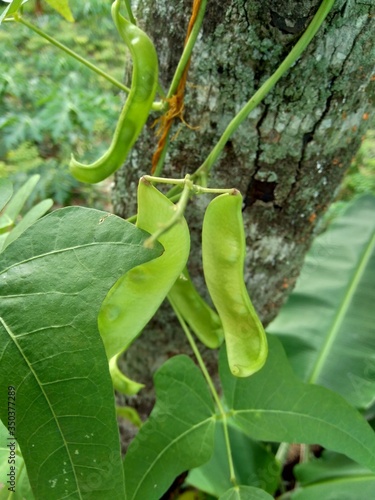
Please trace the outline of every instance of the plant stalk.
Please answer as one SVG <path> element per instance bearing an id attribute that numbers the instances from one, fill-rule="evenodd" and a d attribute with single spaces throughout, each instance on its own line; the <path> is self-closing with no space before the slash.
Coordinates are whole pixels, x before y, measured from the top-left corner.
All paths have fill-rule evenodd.
<path id="1" fill-rule="evenodd" d="M 186 43 L 183 51 L 170 86 L 167 94 L 167 98 L 172 97 L 176 93 L 179 83 L 184 71 L 187 64 L 188 64 L 201 27 L 203 21 L 207 3 L 207 0 L 202 0 L 199 9 L 195 22 L 190 35 Z"/>
<path id="2" fill-rule="evenodd" d="M 211 378 L 205 365 L 201 355 L 192 335 L 187 325 L 173 301 L 168 294 L 168 299 L 177 317 L 186 336 L 208 385 L 213 397 L 215 401 L 223 423 L 224 434 L 227 452 L 230 475 L 230 480 L 235 487 L 237 484 L 234 468 L 230 441 L 229 437 L 227 415 Z"/>

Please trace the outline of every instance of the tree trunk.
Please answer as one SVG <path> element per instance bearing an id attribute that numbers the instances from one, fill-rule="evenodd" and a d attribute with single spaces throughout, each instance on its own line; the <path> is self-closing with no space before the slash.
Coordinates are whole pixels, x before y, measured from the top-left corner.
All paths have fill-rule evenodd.
<path id="1" fill-rule="evenodd" d="M 367 127 L 371 101 L 374 97 L 374 9 L 371 0 L 337 0 L 319 32 L 302 56 L 233 135 L 227 144 L 209 179 L 210 187 L 236 187 L 244 196 L 244 216 L 247 238 L 246 283 L 253 302 L 265 325 L 273 319 L 293 287 L 310 244 L 316 224 L 330 203 Z M 185 97 L 185 120 L 193 129 L 181 123 L 175 123 L 163 175 L 179 178 L 199 167 L 216 143 L 229 122 L 260 86 L 276 69 L 300 37 L 320 5 L 320 0 L 224 0 L 208 2 L 200 38 L 194 49 Z M 138 0 L 137 16 L 140 23 L 154 41 L 159 55 L 161 84 L 167 89 L 181 54 L 193 0 Z M 183 334 L 166 305 L 130 350 L 126 360 L 126 372 L 149 384 L 133 402 L 147 414 L 153 395 L 149 390 L 152 372 L 168 357 L 187 350 Z M 116 176 L 113 200 L 116 214 L 128 217 L 136 212 L 136 188 L 139 177 L 151 170 L 151 157 L 157 142 L 153 129 L 148 126 L 124 167 Z M 200 231 L 203 211 L 210 197 L 200 195 L 188 208 L 186 216 L 192 231 L 192 252 L 189 267 L 194 280 L 205 295 L 200 256 Z"/>

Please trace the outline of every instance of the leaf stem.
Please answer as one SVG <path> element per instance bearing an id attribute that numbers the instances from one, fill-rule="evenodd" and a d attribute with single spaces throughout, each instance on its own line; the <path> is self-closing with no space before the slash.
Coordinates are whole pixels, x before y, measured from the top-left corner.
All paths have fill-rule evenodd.
<path id="1" fill-rule="evenodd" d="M 301 444 L 300 447 L 300 463 L 305 463 L 309 462 L 310 458 L 310 446 L 305 444 Z"/>
<path id="2" fill-rule="evenodd" d="M 187 325 L 171 297 L 168 294 L 168 299 L 179 321 L 197 360 L 200 368 L 206 380 L 213 397 L 215 401 L 223 423 L 224 434 L 227 452 L 230 475 L 230 480 L 235 487 L 237 484 L 233 461 L 230 441 L 228 429 L 228 423 L 227 414 L 225 411 L 215 387 L 206 367 L 195 341 Z"/>
<path id="3" fill-rule="evenodd" d="M 167 178 L 150 175 L 144 175 L 143 178 L 152 183 L 170 184 L 178 186 L 188 186 L 189 190 L 196 194 L 208 193 L 217 194 L 232 193 L 236 188 L 209 188 L 196 184 L 191 181 L 191 177 L 188 173 L 183 179 Z"/>
<path id="4" fill-rule="evenodd" d="M 218 394 L 211 378 L 206 367 L 198 348 L 190 331 L 185 321 L 181 315 L 179 311 L 172 298 L 168 294 L 168 299 L 176 315 L 187 338 L 199 365 L 208 385 L 219 410 L 220 414 L 224 414 L 225 412 Z"/>
<path id="5" fill-rule="evenodd" d="M 275 458 L 279 461 L 282 466 L 286 460 L 289 451 L 290 445 L 291 444 L 284 442 L 282 443 L 281 443 L 275 455 Z"/>
<path id="6" fill-rule="evenodd" d="M 193 177 L 199 176 L 203 172 L 208 173 L 222 151 L 230 137 L 244 120 L 245 120 L 253 109 L 256 108 L 287 70 L 295 63 L 315 35 L 333 6 L 335 0 L 323 0 L 317 12 L 306 30 L 288 55 L 276 70 L 263 84 L 240 111 L 231 121 L 215 146 L 202 165 L 194 172 Z"/>

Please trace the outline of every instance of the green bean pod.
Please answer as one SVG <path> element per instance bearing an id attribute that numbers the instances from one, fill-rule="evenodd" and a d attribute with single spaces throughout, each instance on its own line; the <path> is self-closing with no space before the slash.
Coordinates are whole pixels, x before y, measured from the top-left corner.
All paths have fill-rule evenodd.
<path id="1" fill-rule="evenodd" d="M 121 352 L 109 359 L 109 369 L 114 389 L 123 394 L 130 395 L 134 395 L 138 393 L 145 385 L 132 380 L 126 376 L 122 372 L 119 368 L 117 363 L 123 352 Z"/>
<path id="2" fill-rule="evenodd" d="M 210 295 L 222 322 L 227 350 L 227 355 L 230 369 L 233 375 L 246 378 L 262 368 L 267 358 L 268 350 L 266 335 L 263 327 L 252 304 L 245 285 L 243 276 L 246 246 L 242 215 L 242 197 L 238 191 L 234 190 L 233 194 L 224 194 L 216 197 L 209 204 L 205 213 L 202 231 L 202 251 L 204 275 Z"/>
<path id="3" fill-rule="evenodd" d="M 174 305 L 195 334 L 203 344 L 212 349 L 218 348 L 221 344 L 224 338 L 224 334 L 221 321 L 218 315 L 205 301 L 200 295 L 192 282 L 186 267 L 169 292 L 168 296 L 172 301 Z"/>
<path id="4" fill-rule="evenodd" d="M 109 148 L 98 160 L 90 164 L 81 164 L 72 156 L 70 163 L 70 170 L 73 176 L 82 182 L 95 183 L 102 181 L 123 165 L 130 149 L 132 148 L 148 118 L 156 92 L 158 80 L 158 64 L 157 55 L 153 44 L 149 37 L 140 29 L 122 16 L 119 11 L 121 0 L 116 0 L 112 6 L 112 16 L 117 29 L 130 51 L 133 63 L 132 80 L 130 92 L 121 113 Z"/>
<path id="5" fill-rule="evenodd" d="M 190 247 L 190 240 L 189 229 L 184 218 L 167 232 L 160 236 L 159 240 L 165 250 L 160 257 L 132 269 L 119 279 L 109 292 L 101 306 L 98 318 L 98 326 L 103 340 L 107 355 L 109 359 L 127 348 L 140 333 L 159 307 L 185 266 L 188 258 Z M 147 181 L 141 178 L 138 188 L 138 204 L 137 227 L 151 233 L 155 232 L 160 226 L 169 222 L 174 213 L 175 205 L 165 196 Z"/>

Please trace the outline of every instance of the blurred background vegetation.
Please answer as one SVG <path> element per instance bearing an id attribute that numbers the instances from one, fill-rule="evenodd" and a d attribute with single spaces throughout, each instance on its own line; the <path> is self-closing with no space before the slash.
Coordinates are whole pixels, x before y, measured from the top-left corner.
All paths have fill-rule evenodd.
<path id="1" fill-rule="evenodd" d="M 106 205 L 102 188 L 82 185 L 69 174 L 68 165 L 71 153 L 88 161 L 95 159 L 110 141 L 121 106 L 123 97 L 118 89 L 21 24 L 7 21 L 0 28 L 1 61 L 0 88 L 0 177 L 11 177 L 16 190 L 31 175 L 38 173 L 42 177 L 29 201 L 30 205 L 39 199 L 51 197 L 58 206 L 81 202 L 99 208 Z M 110 13 L 111 1 L 91 0 L 83 2 L 74 2 L 75 23 L 69 23 L 61 17 L 43 1 L 43 12 L 35 12 L 35 2 L 24 5 L 24 16 L 32 23 L 121 81 L 123 77 L 126 51 L 113 25 Z"/>
<path id="2" fill-rule="evenodd" d="M 68 170 L 69 159 L 72 152 L 78 157 L 89 161 L 98 157 L 109 142 L 120 110 L 123 97 L 118 89 L 22 25 L 13 22 L 3 23 L 0 30 L 1 60 L 0 89 L 0 177 L 10 177 L 16 190 L 31 175 L 40 173 L 41 179 L 29 201 L 30 205 L 44 198 L 52 198 L 57 206 L 81 203 L 97 208 L 109 208 L 109 183 L 104 186 L 86 186 L 73 179 Z M 110 13 L 111 0 L 91 0 L 72 4 L 75 23 L 67 22 L 43 2 L 43 10 L 38 12 L 38 2 L 27 3 L 24 8 L 27 19 L 119 80 L 123 80 L 126 51 L 113 25 Z M 345 208 L 348 201 L 365 192 L 375 192 L 375 118 L 370 115 L 372 129 L 364 138 L 359 152 L 353 151 L 353 161 L 337 196 L 337 201 L 331 207 L 321 225 L 321 229 Z"/>

